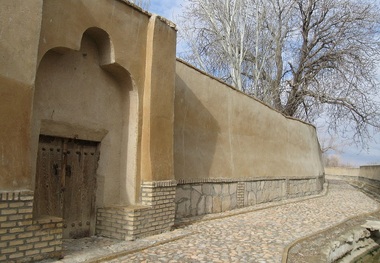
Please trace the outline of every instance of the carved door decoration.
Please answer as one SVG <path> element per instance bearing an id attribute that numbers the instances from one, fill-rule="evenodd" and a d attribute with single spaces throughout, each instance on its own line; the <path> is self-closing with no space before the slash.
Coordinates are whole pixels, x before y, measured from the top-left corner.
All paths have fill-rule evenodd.
<path id="1" fill-rule="evenodd" d="M 90 236 L 94 234 L 95 226 L 95 204 L 96 182 L 96 171 L 99 157 L 97 142 L 69 139 L 40 135 L 37 161 L 36 174 L 34 212 L 36 216 L 51 216 L 62 217 L 64 221 L 63 238 L 78 238 Z"/>

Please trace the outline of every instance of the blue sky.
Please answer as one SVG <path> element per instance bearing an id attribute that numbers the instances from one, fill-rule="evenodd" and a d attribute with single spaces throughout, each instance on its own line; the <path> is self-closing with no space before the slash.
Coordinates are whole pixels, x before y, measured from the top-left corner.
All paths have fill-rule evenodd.
<path id="1" fill-rule="evenodd" d="M 357 166 L 369 164 L 380 164 L 380 135 L 379 133 L 375 136 L 375 140 L 369 144 L 368 150 L 364 150 L 354 145 L 342 144 L 341 149 L 340 157 L 343 163 L 352 165 Z M 150 0 L 150 6 L 149 11 L 164 17 L 176 23 L 177 17 L 179 15 L 182 13 L 182 8 L 185 8 L 187 0 Z"/>
<path id="2" fill-rule="evenodd" d="M 175 17 L 179 14 L 181 13 L 181 8 L 185 5 L 186 1 L 182 0 L 150 0 L 150 6 L 149 11 L 164 17 L 172 21 L 173 22 L 175 22 Z"/>

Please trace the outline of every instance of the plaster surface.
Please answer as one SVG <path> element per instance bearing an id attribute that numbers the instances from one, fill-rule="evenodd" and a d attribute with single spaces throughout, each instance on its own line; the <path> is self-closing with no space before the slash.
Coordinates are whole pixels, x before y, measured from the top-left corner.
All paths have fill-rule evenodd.
<path id="1" fill-rule="evenodd" d="M 315 127 L 297 120 L 286 117 L 262 103 L 199 71 L 181 61 L 177 61 L 174 136 L 174 156 L 175 176 L 176 180 L 187 180 L 197 178 L 238 178 L 279 177 L 283 178 L 300 176 L 305 177 L 315 177 L 323 174 L 324 170 L 321 162 L 320 147 L 317 139 Z"/>
<path id="2" fill-rule="evenodd" d="M 376 180 L 376 181 L 380 181 L 380 165 L 369 165 L 367 166 L 360 166 L 360 170 L 359 174 L 361 178 L 362 177 L 369 179 Z"/>
<path id="3" fill-rule="evenodd" d="M 2 125 L 0 132 L 0 190 L 34 189 L 34 180 L 37 143 L 39 133 L 63 137 L 87 139 L 101 142 L 102 153 L 99 169 L 99 182 L 104 185 L 105 194 L 101 203 L 129 204 L 139 202 L 141 181 L 173 180 L 173 139 L 175 59 L 175 48 L 176 30 L 174 25 L 161 18 L 143 11 L 124 1 L 118 0 L 106 1 L 80 0 L 18 1 L 2 1 L 0 11 L 1 32 L 0 37 L 0 118 Z M 74 53 L 78 57 L 69 59 Z"/>

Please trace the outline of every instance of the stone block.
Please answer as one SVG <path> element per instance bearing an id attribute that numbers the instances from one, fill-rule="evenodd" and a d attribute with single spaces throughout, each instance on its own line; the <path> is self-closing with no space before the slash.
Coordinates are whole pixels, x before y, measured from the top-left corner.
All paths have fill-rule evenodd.
<path id="1" fill-rule="evenodd" d="M 229 184 L 221 184 L 222 191 L 222 195 L 223 197 L 228 196 L 229 196 L 230 192 L 229 194 Z"/>
<path id="2" fill-rule="evenodd" d="M 256 193 L 252 191 L 253 192 L 248 193 L 248 205 L 254 205 L 258 203 L 257 193 Z"/>
<path id="3" fill-rule="evenodd" d="M 237 206 L 237 198 L 236 194 L 234 194 L 230 196 L 231 204 L 231 208 L 233 209 L 237 208 L 238 204 Z"/>
<path id="4" fill-rule="evenodd" d="M 229 194 L 232 195 L 236 195 L 237 191 L 237 184 L 235 183 L 231 183 L 233 184 L 229 184 Z"/>
<path id="5" fill-rule="evenodd" d="M 192 208 L 196 208 L 198 203 L 199 203 L 201 197 L 201 193 L 197 191 L 194 191 L 194 189 L 191 193 L 191 200 L 190 198 L 191 206 Z"/>
<path id="6" fill-rule="evenodd" d="M 205 212 L 206 214 L 213 213 L 213 197 L 211 196 L 206 196 L 205 199 Z"/>
<path id="7" fill-rule="evenodd" d="M 220 196 L 214 196 L 213 199 L 213 207 L 212 212 L 214 213 L 218 213 L 222 212 L 222 200 Z"/>
<path id="8" fill-rule="evenodd" d="M 222 206 L 221 210 L 223 211 L 227 211 L 231 210 L 231 203 L 230 196 L 223 196 L 222 199 Z"/>
<path id="9" fill-rule="evenodd" d="M 206 197 L 202 196 L 201 196 L 200 200 L 197 206 L 197 215 L 201 215 L 205 214 L 205 207 L 206 201 Z"/>
<path id="10" fill-rule="evenodd" d="M 193 185 L 192 187 L 193 191 L 197 191 L 198 193 L 202 193 L 202 186 L 200 185 Z"/>
<path id="11" fill-rule="evenodd" d="M 177 211 L 176 215 L 180 218 L 188 216 L 190 213 L 190 201 L 188 200 L 183 200 L 182 202 L 178 203 L 177 204 Z"/>
<path id="12" fill-rule="evenodd" d="M 215 192 L 212 184 L 206 183 L 201 186 L 201 191 L 203 194 L 204 195 L 210 196 L 214 195 Z"/>
<path id="13" fill-rule="evenodd" d="M 187 200 L 191 198 L 191 188 L 186 189 L 180 188 L 178 188 L 177 191 L 175 199 L 176 204 L 177 202 L 181 202 L 182 199 Z"/>
<path id="14" fill-rule="evenodd" d="M 214 195 L 221 195 L 222 193 L 222 185 L 220 184 L 215 184 L 213 185 L 214 191 Z"/>

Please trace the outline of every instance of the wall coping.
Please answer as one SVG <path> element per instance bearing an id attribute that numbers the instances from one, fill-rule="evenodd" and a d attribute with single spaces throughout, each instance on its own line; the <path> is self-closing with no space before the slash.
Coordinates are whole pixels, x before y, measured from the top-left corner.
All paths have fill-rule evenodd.
<path id="1" fill-rule="evenodd" d="M 290 120 L 297 121 L 312 127 L 316 130 L 316 126 L 315 125 L 300 119 L 294 117 L 288 116 L 276 109 L 272 107 L 268 104 L 260 100 L 252 95 L 250 95 L 239 90 L 235 87 L 225 82 L 221 79 L 210 74 L 201 69 L 200 69 L 186 61 L 182 59 L 177 57 L 176 60 L 178 62 L 198 72 L 203 75 L 208 77 L 216 81 L 230 89 L 252 99 L 258 103 L 281 115 L 285 118 Z"/>
<path id="2" fill-rule="evenodd" d="M 324 177 L 324 175 L 318 175 L 318 176 L 290 177 L 267 177 L 245 178 L 237 178 L 239 179 L 232 178 L 234 179 L 228 178 L 205 178 L 185 179 L 181 179 L 177 180 L 177 185 L 188 184 L 212 183 L 230 183 L 247 182 L 262 181 L 266 181 L 297 180 L 319 179 Z"/>
<path id="3" fill-rule="evenodd" d="M 151 181 L 143 182 L 141 185 L 142 188 L 149 188 L 166 187 L 172 187 L 177 185 L 178 184 L 176 180 L 165 180 L 163 181 Z"/>

